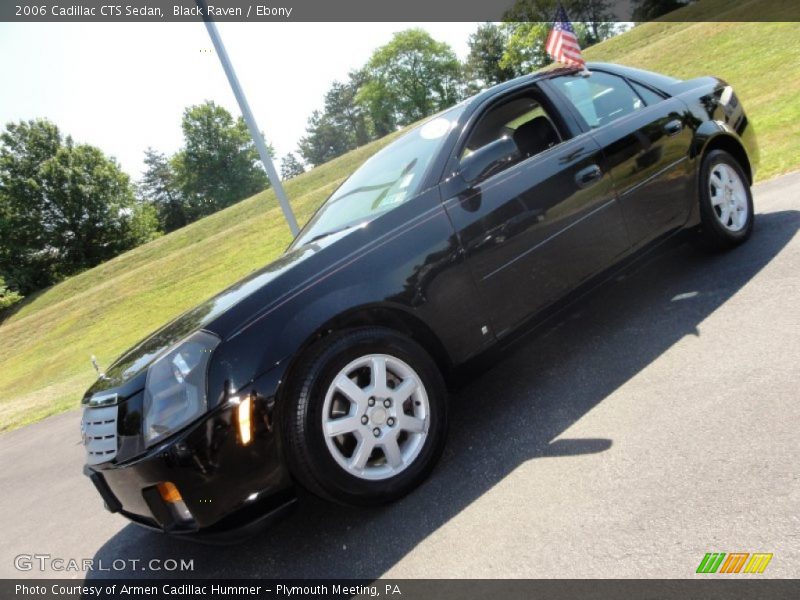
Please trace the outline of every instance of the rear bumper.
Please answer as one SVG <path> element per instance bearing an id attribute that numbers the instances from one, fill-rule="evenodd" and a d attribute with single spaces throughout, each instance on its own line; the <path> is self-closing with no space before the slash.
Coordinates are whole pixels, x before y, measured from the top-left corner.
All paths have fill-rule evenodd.
<path id="1" fill-rule="evenodd" d="M 242 445 L 236 429 L 235 405 L 227 404 L 216 409 L 188 428 L 137 457 L 119 462 L 120 458 L 101 464 L 84 466 L 84 472 L 91 480 L 109 511 L 120 514 L 142 526 L 165 533 L 211 541 L 236 541 L 267 526 L 287 513 L 296 502 L 293 484 L 283 461 L 271 414 L 264 399 L 254 393 L 253 429 L 252 442 Z M 158 484 L 167 482 L 175 486 L 191 518 L 176 513 L 175 505 L 164 500 L 158 490 Z"/>

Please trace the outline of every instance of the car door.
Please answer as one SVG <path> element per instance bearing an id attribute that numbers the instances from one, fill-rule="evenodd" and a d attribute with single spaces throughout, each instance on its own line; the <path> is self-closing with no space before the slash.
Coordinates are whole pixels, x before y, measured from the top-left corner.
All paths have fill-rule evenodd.
<path id="1" fill-rule="evenodd" d="M 572 107 L 584 127 L 603 149 L 603 169 L 611 175 L 616 188 L 632 244 L 640 246 L 686 222 L 694 196 L 689 153 L 693 135 L 686 106 L 678 99 L 668 98 L 642 84 L 602 71 L 592 71 L 590 75 L 581 74 L 563 75 L 550 79 L 546 85 L 560 95 L 559 101 Z"/>
<path id="2" fill-rule="evenodd" d="M 469 266 L 496 334 L 502 336 L 526 319 L 614 261 L 629 248 L 622 215 L 610 178 L 603 170 L 601 148 L 590 134 L 574 135 L 577 130 L 574 123 L 558 112 L 537 87 L 533 86 L 489 102 L 469 121 L 451 156 L 454 175 L 441 185 L 445 207 L 458 234 Z M 492 168 L 474 173 L 472 159 L 496 147 L 514 150 L 506 157 L 502 152 Z"/>

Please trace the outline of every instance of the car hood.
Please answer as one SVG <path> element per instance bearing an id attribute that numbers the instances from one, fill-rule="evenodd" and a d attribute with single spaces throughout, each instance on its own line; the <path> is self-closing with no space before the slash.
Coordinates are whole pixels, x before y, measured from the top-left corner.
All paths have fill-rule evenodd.
<path id="1" fill-rule="evenodd" d="M 85 401 L 94 393 L 120 387 L 118 393 L 122 396 L 127 396 L 140 390 L 144 385 L 147 367 L 170 348 L 196 330 L 203 329 L 224 339 L 226 331 L 215 326 L 220 317 L 254 293 L 264 289 L 268 284 L 342 237 L 337 235 L 322 243 L 318 242 L 290 249 L 273 262 L 255 272 L 213 297 L 184 313 L 137 344 L 117 359 L 86 393 Z"/>

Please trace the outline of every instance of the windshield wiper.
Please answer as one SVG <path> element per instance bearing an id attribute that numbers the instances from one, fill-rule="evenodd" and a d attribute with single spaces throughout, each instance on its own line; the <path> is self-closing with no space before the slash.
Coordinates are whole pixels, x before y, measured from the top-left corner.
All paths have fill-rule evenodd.
<path id="1" fill-rule="evenodd" d="M 333 229 L 316 235 L 308 240 L 303 242 L 303 246 L 314 242 L 326 237 L 360 226 L 363 223 L 355 223 L 357 224 L 352 224 Z"/>
<path id="2" fill-rule="evenodd" d="M 417 162 L 415 157 L 410 163 L 406 165 L 397 178 L 391 181 L 384 183 L 374 184 L 366 186 L 361 186 L 345 193 L 333 199 L 335 193 L 331 195 L 332 200 L 328 203 L 330 204 L 335 203 L 347 197 L 355 194 L 379 190 L 382 190 L 382 194 L 379 195 L 379 200 L 382 200 L 388 192 L 388 190 L 404 177 L 413 170 Z M 373 203 L 373 209 L 376 207 L 375 203 Z"/>

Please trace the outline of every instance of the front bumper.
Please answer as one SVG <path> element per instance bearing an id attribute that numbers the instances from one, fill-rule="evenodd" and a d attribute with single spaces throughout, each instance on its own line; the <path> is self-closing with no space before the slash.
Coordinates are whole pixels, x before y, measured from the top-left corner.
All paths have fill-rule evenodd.
<path id="1" fill-rule="evenodd" d="M 124 451 L 108 462 L 84 466 L 84 472 L 93 482 L 109 511 L 119 513 L 134 522 L 145 527 L 171 534 L 215 541 L 234 541 L 267 526 L 291 509 L 296 500 L 291 479 L 282 459 L 269 402 L 253 390 L 245 390 L 254 401 L 252 441 L 244 446 L 238 436 L 235 419 L 236 404 L 228 403 L 213 410 L 200 420 L 164 442 L 133 458 L 126 458 Z M 176 487 L 192 518 L 181 518 L 175 514 L 174 506 L 163 500 L 157 485 L 169 482 Z M 120 413 L 127 415 L 120 420 L 120 432 L 130 425 L 130 416 L 136 412 L 129 407 L 120 406 Z"/>

